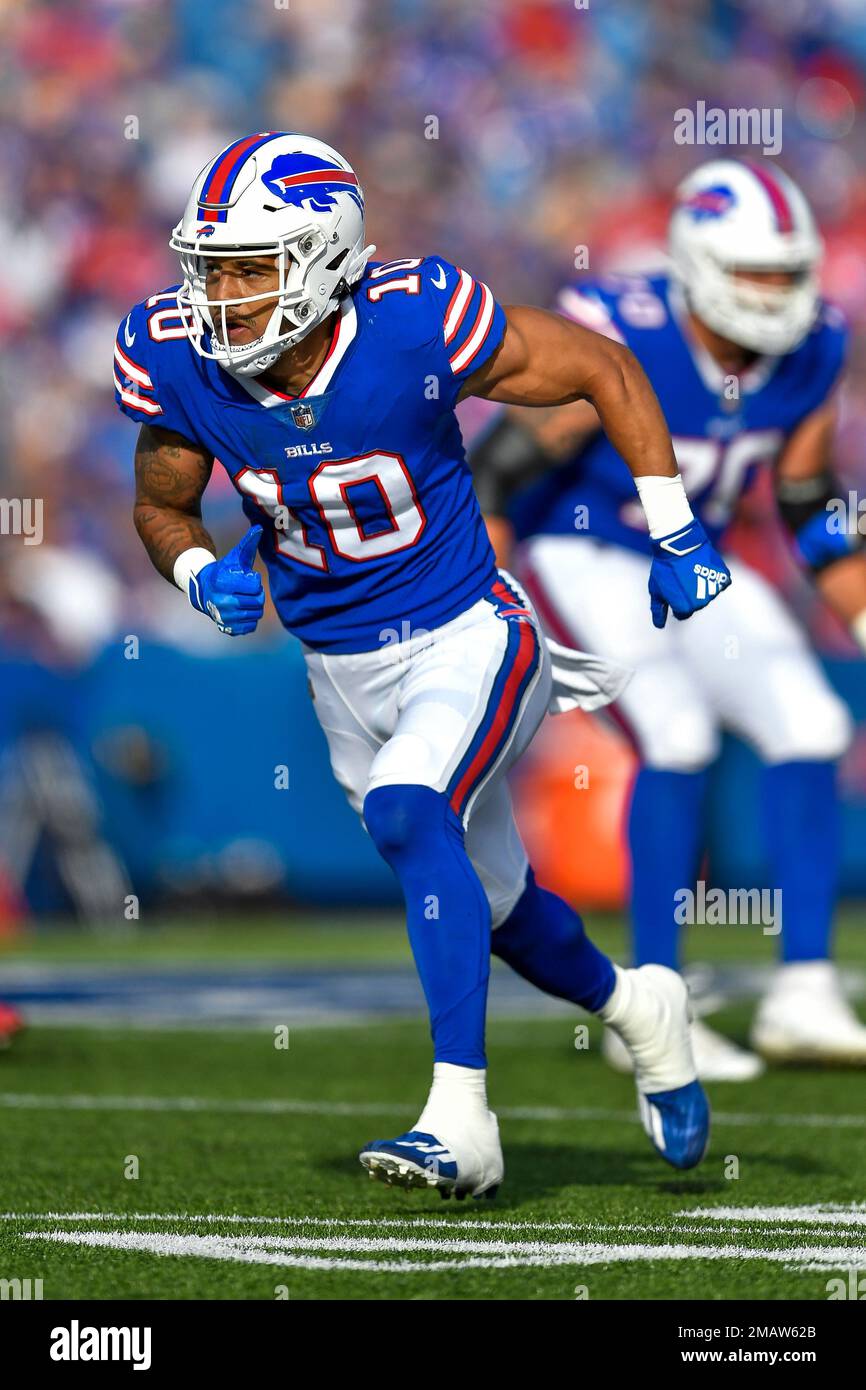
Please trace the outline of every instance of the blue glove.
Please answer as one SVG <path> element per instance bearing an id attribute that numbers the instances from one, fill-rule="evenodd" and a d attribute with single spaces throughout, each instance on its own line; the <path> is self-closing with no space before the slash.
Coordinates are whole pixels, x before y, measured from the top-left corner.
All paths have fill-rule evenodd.
<path id="1" fill-rule="evenodd" d="M 203 567 L 189 582 L 189 598 L 193 607 L 211 617 L 221 632 L 231 635 L 242 635 L 254 631 L 264 611 L 264 593 L 261 577 L 252 569 L 263 527 L 254 525 L 236 546 L 223 557 Z"/>
<path id="2" fill-rule="evenodd" d="M 831 529 L 829 524 L 830 518 L 827 511 L 823 510 L 813 515 L 796 533 L 795 538 L 798 551 L 806 564 L 816 573 L 838 560 L 857 552 L 862 547 L 862 537 L 858 534 L 850 535 L 844 530 L 837 528 Z"/>
<path id="3" fill-rule="evenodd" d="M 694 519 L 688 526 L 668 536 L 651 540 L 652 558 L 649 585 L 653 626 L 664 628 L 669 607 L 677 619 L 682 620 L 708 605 L 731 581 L 731 575 L 724 561 L 709 541 L 700 523 Z"/>

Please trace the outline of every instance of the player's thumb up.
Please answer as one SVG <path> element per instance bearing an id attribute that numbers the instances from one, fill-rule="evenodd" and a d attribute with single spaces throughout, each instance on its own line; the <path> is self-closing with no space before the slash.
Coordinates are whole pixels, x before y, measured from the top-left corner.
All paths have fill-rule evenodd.
<path id="1" fill-rule="evenodd" d="M 247 572 L 252 571 L 263 530 L 261 525 L 252 525 L 247 533 L 224 558 L 225 563 L 228 568 L 241 570 Z"/>

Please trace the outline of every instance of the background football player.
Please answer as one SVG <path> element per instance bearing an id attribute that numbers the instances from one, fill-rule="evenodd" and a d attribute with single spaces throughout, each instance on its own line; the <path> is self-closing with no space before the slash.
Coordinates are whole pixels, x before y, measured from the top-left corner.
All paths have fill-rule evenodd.
<path id="1" fill-rule="evenodd" d="M 249 634 L 264 613 L 263 586 L 252 565 L 260 546 L 279 618 L 304 644 L 315 707 L 329 744 L 333 770 L 403 888 L 411 943 L 429 1007 L 436 1060 L 431 1094 L 412 1132 L 370 1144 L 360 1157 L 375 1177 L 476 1195 L 495 1189 L 504 1171 L 497 1127 L 486 1098 L 484 1028 L 491 948 L 535 984 L 596 1012 L 622 1036 L 634 1060 L 646 1131 L 665 1158 L 681 1168 L 698 1162 L 707 1139 L 707 1103 L 693 1071 L 683 981 L 667 968 L 620 971 L 590 943 L 575 912 L 536 885 L 516 831 L 504 773 L 527 744 L 553 698 L 577 697 L 587 708 L 606 702 L 622 686 L 621 672 L 594 659 L 547 646 L 523 592 L 497 570 L 472 485 L 453 408 L 462 394 L 538 406 L 590 398 L 616 449 L 634 471 L 655 544 L 650 578 L 655 613 L 671 605 L 681 618 L 709 604 L 730 578 L 687 503 L 662 414 L 644 374 L 628 349 L 543 310 L 499 307 L 487 286 L 438 257 L 370 264 L 358 177 L 336 150 L 304 136 L 268 133 L 234 141 L 199 176 L 172 242 L 180 255 L 185 281 L 138 304 L 120 326 L 115 353 L 117 402 L 142 427 L 136 454 L 136 528 L 156 568 L 227 634 Z M 216 456 L 228 472 L 253 526 L 220 561 L 201 519 L 201 502 Z M 256 739 L 255 705 L 280 693 L 255 690 L 244 708 L 224 711 L 235 737 Z"/>
<path id="2" fill-rule="evenodd" d="M 705 845 L 707 770 L 717 756 L 723 726 L 750 742 L 763 763 L 762 810 L 772 882 L 782 893 L 782 961 L 753 1021 L 752 1043 L 768 1059 L 866 1063 L 866 1032 L 845 1000 L 829 956 L 838 859 L 835 763 L 850 738 L 849 716 L 775 588 L 753 569 L 738 560 L 730 597 L 699 622 L 642 624 L 648 542 L 645 521 L 630 495 L 630 476 L 588 402 L 551 414 L 504 412 L 472 453 L 477 485 L 503 552 L 511 532 L 505 513 L 524 545 L 520 573 L 548 629 L 637 670 L 615 706 L 642 759 L 632 798 L 628 830 L 632 869 L 631 903 L 635 961 L 680 964 L 674 893 L 694 884 Z M 837 311 L 818 300 L 819 238 L 805 196 L 782 171 L 726 159 L 703 164 L 679 186 L 668 232 L 672 274 L 569 284 L 558 297 L 559 312 L 633 349 L 662 403 L 691 505 L 716 542 L 760 469 L 772 467 L 779 510 L 821 593 L 866 649 L 866 556 L 855 553 L 858 539 L 834 523 L 826 504 L 840 494 L 831 463 L 836 391 L 845 352 L 845 329 Z M 761 1071 L 762 1061 L 696 1021 L 692 1038 L 699 1072 L 706 1079 L 748 1079 Z M 604 1050 L 615 1066 L 630 1065 L 614 1037 L 607 1035 Z"/>

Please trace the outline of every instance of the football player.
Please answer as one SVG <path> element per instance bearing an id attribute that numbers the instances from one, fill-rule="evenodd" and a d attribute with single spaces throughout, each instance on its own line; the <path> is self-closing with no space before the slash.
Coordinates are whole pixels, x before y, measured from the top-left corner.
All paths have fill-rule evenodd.
<path id="1" fill-rule="evenodd" d="M 704 848 L 707 770 L 716 758 L 723 726 L 749 741 L 763 762 L 763 816 L 772 883 L 782 890 L 782 962 L 755 1016 L 750 1053 L 698 1021 L 692 1029 L 698 1073 L 705 1079 L 748 1080 L 764 1067 L 759 1055 L 779 1061 L 866 1063 L 866 1031 L 845 1000 L 829 954 L 838 860 L 835 764 L 850 739 L 850 718 L 780 596 L 753 568 L 737 561 L 730 597 L 698 622 L 644 624 L 646 556 L 654 549 L 615 440 L 602 432 L 593 405 L 582 401 L 553 414 L 504 411 L 472 454 L 484 508 L 496 519 L 508 516 L 524 545 L 521 575 L 548 630 L 637 670 L 616 708 L 642 759 L 633 794 L 629 824 L 635 962 L 679 965 L 675 893 L 694 886 Z M 808 204 L 798 187 L 781 171 L 728 159 L 703 164 L 680 185 L 670 223 L 671 274 L 570 284 L 558 297 L 560 313 L 632 349 L 650 378 L 667 418 L 689 501 L 715 544 L 721 539 L 741 497 L 762 469 L 772 468 L 778 507 L 820 592 L 866 649 L 866 560 L 855 528 L 840 523 L 830 501 L 841 493 L 832 471 L 832 442 L 846 334 L 839 312 L 820 301 L 817 279 L 821 245 Z M 632 1063 L 612 1034 L 604 1045 L 612 1064 L 625 1068 Z M 684 555 L 692 545 L 684 533 L 673 544 Z"/>
<path id="2" fill-rule="evenodd" d="M 678 1168 L 698 1162 L 706 1144 L 709 1112 L 690 1055 L 685 987 L 676 973 L 660 967 L 621 971 L 594 947 L 572 909 L 536 885 L 514 825 L 504 774 L 528 742 L 552 700 L 598 706 L 622 688 L 620 669 L 545 642 L 524 592 L 495 566 L 453 412 L 461 395 L 544 406 L 588 396 L 633 474 L 656 542 L 650 571 L 654 606 L 684 617 L 708 605 L 730 576 L 688 505 L 662 414 L 642 371 L 627 348 L 539 309 L 500 307 L 487 286 L 439 256 L 374 263 L 364 237 L 364 200 L 357 176 L 337 151 L 301 134 L 267 133 L 236 140 L 201 172 L 173 238 L 184 281 L 137 304 L 120 326 L 115 351 L 117 402 L 142 427 L 136 451 L 135 526 L 156 568 L 226 635 L 250 634 L 262 616 L 265 595 L 253 561 L 262 554 L 278 616 L 303 645 L 315 707 L 328 741 L 334 773 L 403 888 L 411 943 L 428 1004 L 435 1051 L 431 1094 L 411 1132 L 366 1146 L 360 1160 L 377 1178 L 475 1196 L 495 1190 L 504 1172 L 496 1120 L 487 1103 L 484 1034 L 490 949 L 541 988 L 581 1004 L 616 1029 L 633 1057 L 644 1125 L 658 1151 Z M 216 456 L 234 484 L 252 527 L 229 553 L 218 559 L 199 508 Z M 235 717 L 239 730 L 255 735 L 254 697 Z"/>

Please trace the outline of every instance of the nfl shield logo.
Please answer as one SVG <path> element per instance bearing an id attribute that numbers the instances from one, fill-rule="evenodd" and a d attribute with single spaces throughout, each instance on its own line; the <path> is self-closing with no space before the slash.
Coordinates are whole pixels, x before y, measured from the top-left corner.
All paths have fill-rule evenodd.
<path id="1" fill-rule="evenodd" d="M 311 429 L 315 423 L 315 418 L 314 413 L 310 405 L 306 403 L 299 403 L 292 406 L 290 411 L 293 422 L 298 427 L 305 430 Z"/>

